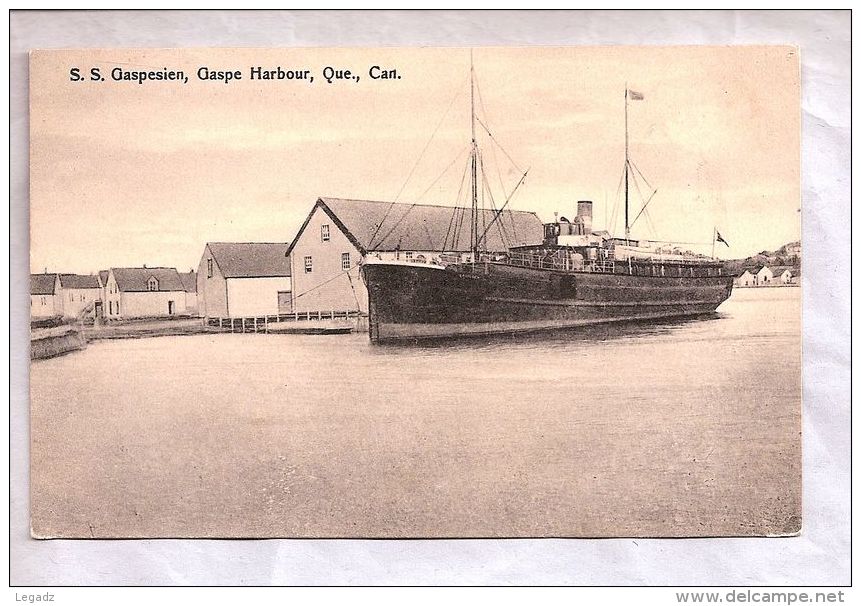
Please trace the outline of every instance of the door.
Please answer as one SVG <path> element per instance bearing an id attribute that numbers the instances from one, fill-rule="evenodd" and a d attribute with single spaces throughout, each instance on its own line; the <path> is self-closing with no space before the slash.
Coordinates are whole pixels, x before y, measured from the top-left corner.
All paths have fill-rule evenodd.
<path id="1" fill-rule="evenodd" d="M 168 303 L 168 315 L 174 315 L 175 311 L 175 303 L 173 300 L 169 300 Z"/>
<path id="2" fill-rule="evenodd" d="M 277 295 L 278 299 L 278 313 L 281 314 L 292 313 L 293 310 L 292 305 L 292 291 L 278 291 Z"/>

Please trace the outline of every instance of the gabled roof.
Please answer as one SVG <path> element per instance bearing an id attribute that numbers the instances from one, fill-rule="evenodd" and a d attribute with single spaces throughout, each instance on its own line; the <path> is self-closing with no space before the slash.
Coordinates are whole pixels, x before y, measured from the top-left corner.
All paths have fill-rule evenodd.
<path id="1" fill-rule="evenodd" d="M 51 295 L 55 294 L 55 287 L 57 274 L 50 274 L 45 273 L 41 274 L 30 274 L 30 294 L 35 295 Z"/>
<path id="2" fill-rule="evenodd" d="M 98 289 L 100 286 L 98 276 L 94 275 L 62 274 L 59 274 L 60 284 L 61 288 L 74 289 Z"/>
<path id="3" fill-rule="evenodd" d="M 211 242 L 207 245 L 223 276 L 227 278 L 276 277 L 287 277 L 291 276 L 290 262 L 287 256 L 288 248 L 288 243 L 237 243 Z"/>
<path id="4" fill-rule="evenodd" d="M 466 252 L 470 250 L 470 208 L 459 207 L 331 198 L 320 197 L 288 250 L 289 255 L 316 208 L 322 208 L 361 252 L 401 250 Z M 512 246 L 541 243 L 544 235 L 543 224 L 534 212 L 504 210 L 497 222 L 491 225 L 496 211 L 485 209 L 478 211 L 479 236 L 489 226 L 481 249 L 501 252 Z"/>
<path id="5" fill-rule="evenodd" d="M 105 286 L 107 282 L 109 271 L 110 270 L 100 270 L 98 273 L 99 278 L 101 286 Z"/>
<path id="6" fill-rule="evenodd" d="M 185 291 L 179 274 L 175 268 L 112 268 L 111 271 L 114 275 L 119 291 L 124 292 L 148 292 L 148 281 L 152 276 L 158 281 L 158 291 Z"/>
<path id="7" fill-rule="evenodd" d="M 778 276 L 782 274 L 788 270 L 792 275 L 794 272 L 793 266 L 775 266 L 771 268 L 773 275 Z"/>
<path id="8" fill-rule="evenodd" d="M 188 293 L 197 293 L 197 274 L 193 271 L 188 272 L 181 272 L 179 273 L 183 286 L 184 290 Z"/>

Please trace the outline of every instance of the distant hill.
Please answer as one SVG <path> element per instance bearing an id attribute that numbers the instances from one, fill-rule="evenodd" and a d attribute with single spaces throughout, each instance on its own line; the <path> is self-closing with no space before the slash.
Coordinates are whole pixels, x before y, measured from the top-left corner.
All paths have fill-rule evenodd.
<path id="1" fill-rule="evenodd" d="M 724 267 L 726 271 L 732 275 L 741 275 L 746 270 L 752 270 L 760 267 L 764 265 L 773 266 L 789 266 L 793 268 L 793 274 L 799 273 L 801 266 L 801 241 L 794 241 L 786 244 L 774 251 L 768 251 L 764 250 L 758 253 L 744 259 L 724 260 Z"/>

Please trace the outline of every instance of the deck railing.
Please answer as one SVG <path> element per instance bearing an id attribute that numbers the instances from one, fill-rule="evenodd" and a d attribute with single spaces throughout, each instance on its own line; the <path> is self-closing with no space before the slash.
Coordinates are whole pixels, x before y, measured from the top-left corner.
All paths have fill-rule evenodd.
<path id="1" fill-rule="evenodd" d="M 544 255 L 533 253 L 512 253 L 502 260 L 502 262 L 513 266 L 570 271 L 572 270 L 601 273 L 614 273 L 616 265 L 611 251 L 606 256 L 600 259 L 580 259 L 576 261 L 568 256 Z"/>
<path id="2" fill-rule="evenodd" d="M 483 261 L 501 263 L 514 266 L 566 271 L 577 271 L 597 273 L 680 276 L 701 274 L 703 268 L 708 268 L 707 275 L 723 275 L 719 262 L 709 258 L 666 258 L 660 255 L 655 257 L 616 259 L 612 250 L 605 252 L 600 258 L 593 259 L 584 258 L 575 260 L 567 255 L 524 252 L 513 252 L 506 256 L 498 259 L 487 257 Z M 711 269 L 717 266 L 717 271 L 713 273 Z M 694 272 L 694 267 L 700 268 Z"/>

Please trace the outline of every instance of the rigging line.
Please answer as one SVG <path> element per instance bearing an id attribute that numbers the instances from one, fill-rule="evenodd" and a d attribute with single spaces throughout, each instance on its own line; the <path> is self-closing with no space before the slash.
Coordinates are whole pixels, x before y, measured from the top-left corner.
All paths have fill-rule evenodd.
<path id="1" fill-rule="evenodd" d="M 509 240 L 507 232 L 503 221 L 499 219 L 496 223 L 502 244 L 507 250 L 509 247 Z M 489 181 L 487 181 L 487 185 L 489 194 L 491 198 L 491 205 L 495 213 L 501 215 L 501 213 L 498 213 L 496 207 L 490 187 Z M 504 197 L 505 193 L 503 188 L 502 194 Z"/>
<path id="2" fill-rule="evenodd" d="M 453 209 L 449 224 L 443 244 L 443 251 L 445 250 L 448 243 L 449 234 L 451 233 L 452 227 L 456 225 L 455 218 L 458 213 L 458 208 L 460 204 L 461 197 L 466 179 L 467 172 L 469 168 L 469 162 L 465 163 L 461 181 L 455 200 L 455 208 Z M 453 247 L 456 241 L 456 234 L 453 234 Z"/>
<path id="3" fill-rule="evenodd" d="M 348 270 L 347 275 L 349 282 L 356 304 L 356 310 L 361 312 L 361 305 L 351 276 Z"/>
<path id="4" fill-rule="evenodd" d="M 469 171 L 470 162 L 464 162 L 463 169 L 463 174 L 460 179 L 460 186 L 457 190 L 457 196 L 454 201 L 455 208 L 451 215 L 454 227 L 454 231 L 452 235 L 452 247 L 456 246 L 459 241 L 459 236 L 456 218 L 459 211 L 462 215 L 462 211 L 457 210 L 461 207 L 461 201 L 466 183 L 466 176 Z"/>
<path id="5" fill-rule="evenodd" d="M 653 234 L 657 239 L 658 235 L 659 235 L 655 226 L 648 210 L 644 209 L 647 222 L 650 226 Z"/>
<path id="6" fill-rule="evenodd" d="M 390 205 L 376 229 L 369 242 L 369 249 L 373 244 L 376 236 L 392 208 L 399 198 L 405 188 L 430 145 L 443 122 L 454 104 L 455 100 L 460 96 L 462 86 L 458 86 L 456 92 L 425 145 L 403 184 Z"/>
<path id="7" fill-rule="evenodd" d="M 645 206 L 646 200 L 642 194 L 638 181 L 635 177 L 631 179 L 641 200 L 642 206 L 640 210 L 642 211 Z M 634 223 L 633 221 L 629 223 L 629 228 L 633 227 Z"/>
<path id="8" fill-rule="evenodd" d="M 483 186 L 486 188 L 488 196 L 490 200 L 491 207 L 494 212 L 495 217 L 498 213 L 486 173 L 484 172 L 483 161 L 482 162 L 482 174 Z M 508 247 L 507 239 L 503 231 L 502 222 L 496 222 L 500 236 L 501 241 L 506 250 Z M 489 228 L 488 228 L 485 215 L 484 222 L 485 234 Z"/>
<path id="9" fill-rule="evenodd" d="M 456 239 L 453 243 L 453 250 L 460 250 L 460 239 L 463 233 L 463 225 L 466 215 L 466 208 L 460 208 L 460 219 L 456 231 Z"/>
<path id="10" fill-rule="evenodd" d="M 471 212 L 471 210 L 466 207 L 467 202 L 466 198 L 470 193 L 465 189 L 463 193 L 463 205 L 458 207 L 460 214 L 460 220 L 457 225 L 457 229 L 455 235 L 455 240 L 452 244 L 456 250 L 459 250 L 460 244 L 460 240 L 463 236 L 463 223 L 466 219 L 466 215 L 467 211 Z M 471 167 L 472 161 L 471 158 L 466 167 L 468 173 Z M 470 228 L 472 223 L 470 219 Z M 469 245 L 472 245 L 471 241 Z"/>
<path id="11" fill-rule="evenodd" d="M 616 191 L 614 195 L 614 204 L 611 215 L 611 220 L 610 225 L 607 226 L 607 230 L 612 234 L 616 234 L 616 228 L 618 217 L 620 198 L 620 194 L 624 177 L 624 170 L 623 170 L 618 183 Z"/>
<path id="12" fill-rule="evenodd" d="M 416 200 L 416 203 L 420 201 L 448 171 L 456 162 L 460 158 L 464 151 L 469 150 L 471 146 L 466 146 L 460 151 L 458 153 L 446 167 L 428 187 Z"/>
<path id="13" fill-rule="evenodd" d="M 517 235 L 516 222 L 513 213 L 510 209 L 506 211 L 509 220 L 512 233 L 514 239 L 513 243 L 519 242 L 519 239 Z"/>
<path id="14" fill-rule="evenodd" d="M 633 226 L 634 224 L 640 216 L 642 214 L 645 212 L 648 205 L 657 193 L 657 190 L 654 190 L 647 200 L 645 202 L 640 210 L 634 219 L 631 224 Z"/>
<path id="15" fill-rule="evenodd" d="M 491 225 L 497 220 L 509 203 L 520 186 L 525 180 L 528 173 L 529 169 L 524 173 L 517 185 L 507 199 L 495 216 L 491 222 Z M 486 229 L 484 234 L 482 234 L 482 239 L 486 233 Z"/>
<path id="16" fill-rule="evenodd" d="M 629 160 L 629 164 L 631 164 L 635 169 L 640 176 L 648 187 L 653 190 L 655 189 L 649 182 L 644 175 L 637 165 L 631 160 Z"/>
<path id="17" fill-rule="evenodd" d="M 491 132 L 489 128 L 481 119 L 476 116 L 476 119 L 488 135 L 494 144 L 498 146 L 519 173 L 523 172 L 517 164 L 496 139 Z M 483 99 L 477 76 L 475 79 L 475 86 L 478 93 L 479 101 L 485 120 L 489 121 L 489 116 L 483 103 Z M 503 194 L 505 189 L 503 186 Z"/>
<path id="18" fill-rule="evenodd" d="M 357 265 L 352 268 L 346 271 L 342 270 L 330 278 L 301 293 L 297 294 L 294 298 L 298 298 L 305 295 L 310 293 L 328 284 L 341 277 L 346 273 L 349 275 L 349 271 L 360 267 Z"/>
<path id="19" fill-rule="evenodd" d="M 416 203 L 412 203 L 407 209 L 400 218 L 384 236 L 380 239 L 378 244 L 382 244 L 397 228 L 416 206 Z M 398 248 L 400 245 L 400 238 L 398 242 Z"/>
<path id="20" fill-rule="evenodd" d="M 495 139 L 487 127 L 480 119 L 476 118 L 488 134 L 495 146 L 490 147 L 496 169 L 503 197 L 506 196 L 506 190 L 501 173 L 501 167 L 496 154 L 496 148 L 497 146 L 508 157 L 515 169 L 521 172 L 518 166 L 505 151 L 499 143 Z M 515 222 L 512 211 L 508 210 L 508 217 L 514 232 L 514 238 L 517 239 Z M 484 111 L 483 102 L 481 98 L 481 94 L 479 89 L 479 99 Z M 503 225 L 502 220 L 498 224 Z M 488 189 L 491 188 L 487 183 Z M 483 163 L 482 168 L 483 171 Z"/>
<path id="21" fill-rule="evenodd" d="M 647 226 L 655 237 L 657 237 L 657 231 L 653 223 L 647 210 L 647 207 L 657 192 L 657 190 L 653 191 L 647 201 L 643 196 L 639 186 L 638 180 L 634 177 L 633 181 L 638 194 L 643 202 L 644 202 L 640 211 L 630 225 L 633 226 L 638 218 L 644 213 L 647 220 Z"/>
<path id="22" fill-rule="evenodd" d="M 492 134 L 487 126 L 482 122 L 480 118 L 476 117 L 476 121 L 480 124 L 488 135 L 491 140 L 502 152 L 511 163 L 515 169 L 519 172 L 523 172 L 518 165 L 508 153 L 505 149 L 497 140 Z"/>
<path id="23" fill-rule="evenodd" d="M 502 194 L 505 195 L 505 188 L 501 172 L 501 168 L 496 151 L 496 147 L 492 145 L 490 147 L 493 158 L 493 162 L 495 167 Z M 508 212 L 508 218 L 511 225 L 515 241 L 517 240 L 516 228 L 514 224 L 513 216 L 510 210 Z M 500 221 L 500 225 L 503 225 L 502 221 Z"/>
<path id="24" fill-rule="evenodd" d="M 418 202 L 445 174 L 456 161 L 463 152 L 463 149 L 458 154 L 434 181 L 404 213 L 391 229 L 380 239 L 379 243 L 383 242 L 393 233 L 406 217 L 416 206 Z M 382 220 L 380 224 L 382 226 Z"/>
<path id="25" fill-rule="evenodd" d="M 496 147 L 492 145 L 490 147 L 493 159 L 493 163 L 495 167 L 501 190 L 504 196 L 505 193 L 505 188 L 501 173 L 501 169 L 500 165 L 496 151 Z"/>
<path id="26" fill-rule="evenodd" d="M 483 168 L 483 161 L 482 156 L 479 152 L 478 158 L 481 166 L 482 180 L 482 185 L 480 197 L 481 206 L 480 208 L 481 212 L 480 216 L 482 224 L 482 228 L 486 228 L 486 211 L 485 200 L 486 178 Z M 479 251 L 480 239 L 476 239 L 476 250 Z M 473 259 L 474 262 L 479 259 Z M 478 222 L 476 222 L 476 226 L 478 226 Z"/>
<path id="27" fill-rule="evenodd" d="M 647 220 L 647 228 L 651 231 L 653 236 L 657 237 L 657 232 L 646 208 L 648 204 L 653 198 L 656 191 L 652 193 L 648 200 L 644 199 L 637 180 L 636 177 L 633 181 L 638 194 L 644 202 L 642 207 L 637 216 L 644 213 Z M 633 226 L 634 222 L 630 225 Z"/>
<path id="28" fill-rule="evenodd" d="M 476 117 L 476 119 L 485 131 L 493 144 L 491 148 L 500 184 L 502 195 L 506 197 L 506 189 L 501 174 L 501 163 L 499 163 L 496 154 L 495 147 L 498 147 L 506 157 L 518 173 L 525 172 L 519 166 L 508 153 L 498 140 L 494 137 L 489 128 L 480 118 Z M 479 101 L 485 120 L 490 121 L 488 113 L 483 103 L 483 98 L 478 80 L 474 76 L 475 85 L 478 93 Z M 509 209 L 508 216 L 514 235 L 515 240 L 517 239 L 516 224 L 512 213 Z M 514 190 L 507 196 L 509 199 Z M 500 221 L 499 225 L 503 225 L 502 221 Z"/>

